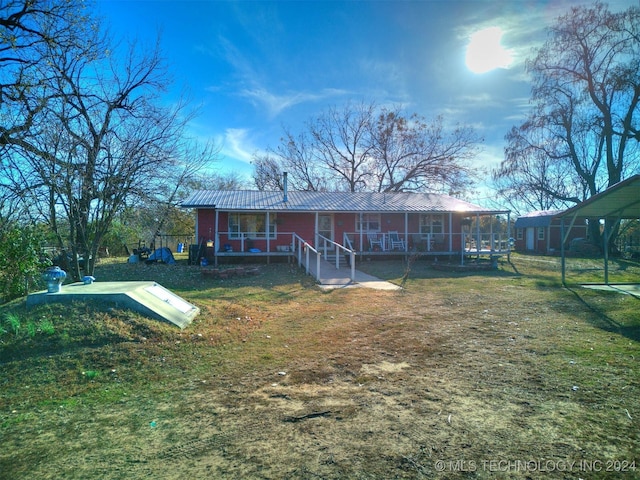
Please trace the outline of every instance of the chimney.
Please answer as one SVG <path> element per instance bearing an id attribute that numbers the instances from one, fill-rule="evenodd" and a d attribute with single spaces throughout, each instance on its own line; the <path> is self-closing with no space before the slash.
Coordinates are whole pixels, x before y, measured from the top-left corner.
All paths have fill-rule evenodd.
<path id="1" fill-rule="evenodd" d="M 287 172 L 283 172 L 283 187 L 284 191 L 283 202 L 288 202 L 288 176 Z"/>

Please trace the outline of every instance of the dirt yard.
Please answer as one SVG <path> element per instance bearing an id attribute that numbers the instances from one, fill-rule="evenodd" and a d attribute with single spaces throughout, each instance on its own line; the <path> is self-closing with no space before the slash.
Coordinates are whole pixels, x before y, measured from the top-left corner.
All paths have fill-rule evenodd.
<path id="1" fill-rule="evenodd" d="M 27 319 L 31 314 L 55 319 L 56 333 L 31 337 L 6 331 L 0 338 L 0 393 L 0 478 L 79 479 L 185 479 L 405 479 L 436 478 L 591 479 L 640 477 L 640 317 L 637 298 L 613 293 L 560 288 L 557 273 L 524 261 L 515 264 L 501 263 L 499 271 L 452 275 L 416 262 L 401 292 L 348 289 L 323 292 L 290 265 L 263 265 L 258 276 L 229 279 L 203 279 L 197 266 L 104 266 L 98 281 L 117 274 L 133 280 L 150 276 L 200 306 L 203 314 L 184 332 L 122 311 L 98 312 L 81 305 L 66 310 L 54 306 L 28 313 L 19 303 L 5 308 Z M 397 283 L 405 273 L 402 266 L 377 264 L 369 269 Z"/>

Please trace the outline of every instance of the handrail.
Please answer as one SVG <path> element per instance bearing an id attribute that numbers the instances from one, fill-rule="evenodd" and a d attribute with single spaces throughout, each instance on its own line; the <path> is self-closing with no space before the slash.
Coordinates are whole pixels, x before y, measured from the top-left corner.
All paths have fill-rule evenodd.
<path id="1" fill-rule="evenodd" d="M 346 231 L 343 234 L 343 242 L 347 249 L 352 251 L 354 250 L 350 239 Z"/>
<path id="2" fill-rule="evenodd" d="M 351 281 L 355 281 L 355 252 L 351 249 L 349 249 L 342 245 L 330 239 L 319 234 L 317 234 L 318 240 L 318 245 L 323 239 L 325 247 L 327 243 L 334 245 L 335 249 L 335 265 L 336 269 L 339 269 L 339 260 L 340 250 L 344 251 L 344 255 L 349 254 L 349 263 L 351 268 L 350 277 Z M 327 260 L 326 248 L 325 249 L 325 260 Z"/>
<path id="3" fill-rule="evenodd" d="M 355 261 L 356 253 L 346 232 L 343 232 L 343 242 L 347 247 L 346 249 L 349 253 L 349 264 L 351 268 L 351 280 L 355 282 Z"/>
<path id="4" fill-rule="evenodd" d="M 307 274 L 311 274 L 310 265 L 310 252 L 316 253 L 316 280 L 320 281 L 320 261 L 321 257 L 318 251 L 305 240 L 296 233 L 292 233 L 292 242 L 295 246 L 295 250 L 297 254 L 298 263 L 299 267 L 304 265 Z M 305 259 L 303 263 L 302 257 L 303 251 L 305 255 Z"/>

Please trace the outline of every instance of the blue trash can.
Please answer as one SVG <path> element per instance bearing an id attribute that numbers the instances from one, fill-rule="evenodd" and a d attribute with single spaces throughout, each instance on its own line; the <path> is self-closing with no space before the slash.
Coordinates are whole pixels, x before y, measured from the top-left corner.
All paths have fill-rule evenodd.
<path id="1" fill-rule="evenodd" d="M 177 248 L 177 253 L 183 253 L 184 249 L 184 243 L 178 243 Z"/>

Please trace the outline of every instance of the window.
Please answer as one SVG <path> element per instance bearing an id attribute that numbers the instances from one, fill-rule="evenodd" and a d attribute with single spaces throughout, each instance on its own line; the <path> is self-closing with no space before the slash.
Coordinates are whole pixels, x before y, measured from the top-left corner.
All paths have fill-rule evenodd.
<path id="1" fill-rule="evenodd" d="M 518 228 L 516 231 L 516 234 L 517 240 L 522 240 L 523 238 L 523 230 L 522 228 Z"/>
<path id="2" fill-rule="evenodd" d="M 424 236 L 429 235 L 440 234 L 444 233 L 443 222 L 443 214 L 426 214 L 420 216 L 420 233 Z"/>
<path id="3" fill-rule="evenodd" d="M 381 223 L 380 214 L 364 214 L 356 216 L 356 231 L 361 232 L 379 232 Z"/>
<path id="4" fill-rule="evenodd" d="M 544 240 L 545 236 L 544 227 L 538 227 L 537 232 L 537 236 L 538 240 Z"/>
<path id="5" fill-rule="evenodd" d="M 238 239 L 242 237 L 257 239 L 266 238 L 266 214 L 229 214 L 228 227 L 230 239 Z M 269 223 L 269 238 L 276 238 L 276 220 L 275 215 L 271 215 Z"/>

